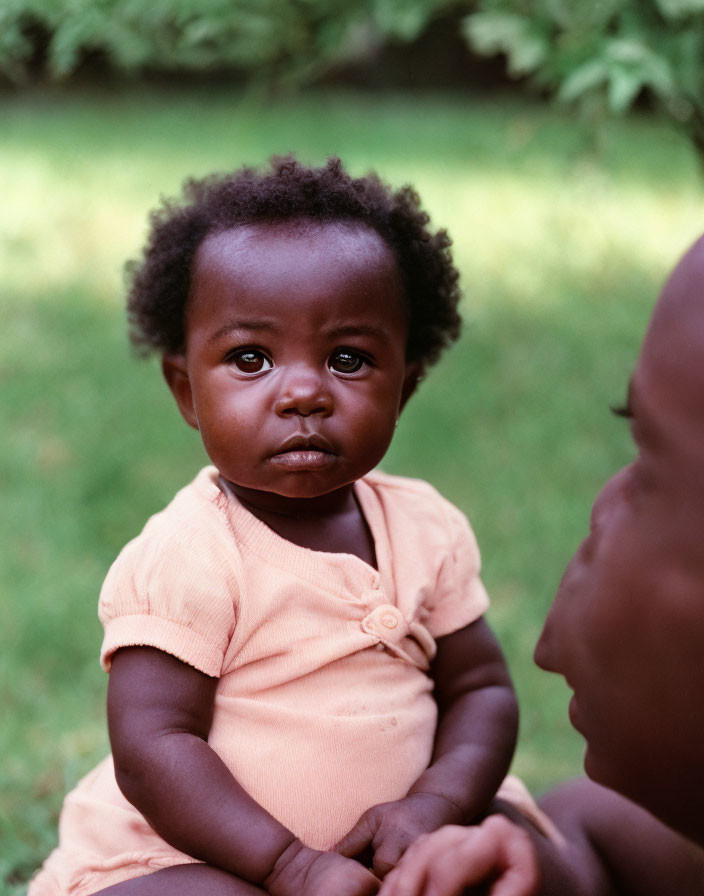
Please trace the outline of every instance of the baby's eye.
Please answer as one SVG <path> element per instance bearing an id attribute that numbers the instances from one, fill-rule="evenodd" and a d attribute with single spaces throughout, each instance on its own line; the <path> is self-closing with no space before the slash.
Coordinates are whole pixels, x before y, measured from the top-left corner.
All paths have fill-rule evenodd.
<path id="1" fill-rule="evenodd" d="M 334 351 L 330 357 L 328 364 L 331 370 L 339 373 L 348 374 L 358 372 L 367 361 L 365 357 L 358 353 L 349 349 L 342 348 Z"/>
<path id="2" fill-rule="evenodd" d="M 273 365 L 272 361 L 261 351 L 253 349 L 242 349 L 231 354 L 229 360 L 234 363 L 238 370 L 246 374 L 256 374 L 271 369 Z"/>

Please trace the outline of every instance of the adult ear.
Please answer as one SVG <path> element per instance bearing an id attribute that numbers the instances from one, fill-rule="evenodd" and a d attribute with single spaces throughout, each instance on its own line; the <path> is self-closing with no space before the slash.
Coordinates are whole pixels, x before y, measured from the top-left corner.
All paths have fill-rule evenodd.
<path id="1" fill-rule="evenodd" d="M 408 400 L 415 391 L 419 382 L 422 378 L 421 373 L 421 366 L 420 362 L 415 361 L 407 363 L 402 392 L 400 406 L 401 411 Z"/>
<path id="2" fill-rule="evenodd" d="M 185 356 L 181 354 L 169 354 L 162 357 L 162 371 L 165 379 L 175 399 L 180 412 L 184 420 L 193 428 L 199 429 L 193 398 L 192 390 L 186 364 Z"/>

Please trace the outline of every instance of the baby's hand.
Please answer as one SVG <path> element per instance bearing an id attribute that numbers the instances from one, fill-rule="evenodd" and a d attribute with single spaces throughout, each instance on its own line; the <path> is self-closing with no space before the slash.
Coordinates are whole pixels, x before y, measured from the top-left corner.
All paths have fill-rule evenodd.
<path id="1" fill-rule="evenodd" d="M 467 888 L 483 885 L 481 892 L 496 896 L 533 896 L 538 892 L 539 874 L 537 859 L 528 834 L 501 816 L 491 816 L 478 826 L 465 827 L 447 826 L 417 840 L 407 851 L 398 866 L 387 875 L 378 896 L 461 896 Z"/>
<path id="2" fill-rule="evenodd" d="M 341 854 L 350 857 L 360 856 L 370 847 L 373 853 L 373 871 L 380 878 L 384 877 L 398 862 L 406 850 L 419 836 L 432 832 L 444 825 L 461 820 L 461 813 L 458 807 L 438 795 L 423 793 L 413 793 L 400 800 L 379 804 L 366 811 L 351 830 L 334 848 Z"/>
<path id="3" fill-rule="evenodd" d="M 357 862 L 344 857 L 334 852 L 322 852 L 303 846 L 299 841 L 295 841 L 278 860 L 273 870 L 264 883 L 264 888 L 270 896 L 374 896 L 378 891 L 380 882 L 373 874 Z"/>

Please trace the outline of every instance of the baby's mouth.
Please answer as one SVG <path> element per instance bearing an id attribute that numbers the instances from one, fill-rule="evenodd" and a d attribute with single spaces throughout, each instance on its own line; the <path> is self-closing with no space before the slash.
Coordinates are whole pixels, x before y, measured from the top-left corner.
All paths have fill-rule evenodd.
<path id="1" fill-rule="evenodd" d="M 328 440 L 317 434 L 309 436 L 297 434 L 285 440 L 271 458 L 272 462 L 291 471 L 311 471 L 324 469 L 332 465 L 336 459 L 335 453 Z"/>

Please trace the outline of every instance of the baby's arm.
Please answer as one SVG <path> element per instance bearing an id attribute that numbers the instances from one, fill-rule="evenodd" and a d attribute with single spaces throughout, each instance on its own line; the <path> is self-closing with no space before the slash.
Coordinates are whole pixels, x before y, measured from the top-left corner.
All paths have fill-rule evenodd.
<path id="1" fill-rule="evenodd" d="M 409 793 L 434 793 L 457 807 L 459 814 L 454 820 L 470 823 L 485 811 L 507 772 L 515 749 L 518 727 L 518 705 L 505 661 L 497 641 L 485 620 L 481 618 L 457 632 L 438 639 L 437 654 L 432 669 L 439 715 L 433 758 L 430 766 L 412 786 Z"/>
<path id="2" fill-rule="evenodd" d="M 260 886 L 274 896 L 339 892 L 345 896 L 365 896 L 376 892 L 377 880 L 358 864 L 334 854 L 309 849 L 246 793 L 207 742 L 212 720 L 217 681 L 162 651 L 142 646 L 118 649 L 112 660 L 108 692 L 108 723 L 118 786 L 162 838 L 184 853 Z"/>
<path id="3" fill-rule="evenodd" d="M 436 657 L 432 668 L 439 719 L 431 765 L 413 784 L 404 799 L 371 807 L 336 847 L 343 855 L 357 856 L 370 846 L 374 853 L 373 870 L 381 876 L 394 866 L 413 839 L 446 824 L 465 824 L 474 820 L 485 811 L 507 771 L 515 748 L 518 716 L 517 702 L 500 648 L 485 621 L 481 618 L 461 630 L 438 639 Z"/>

